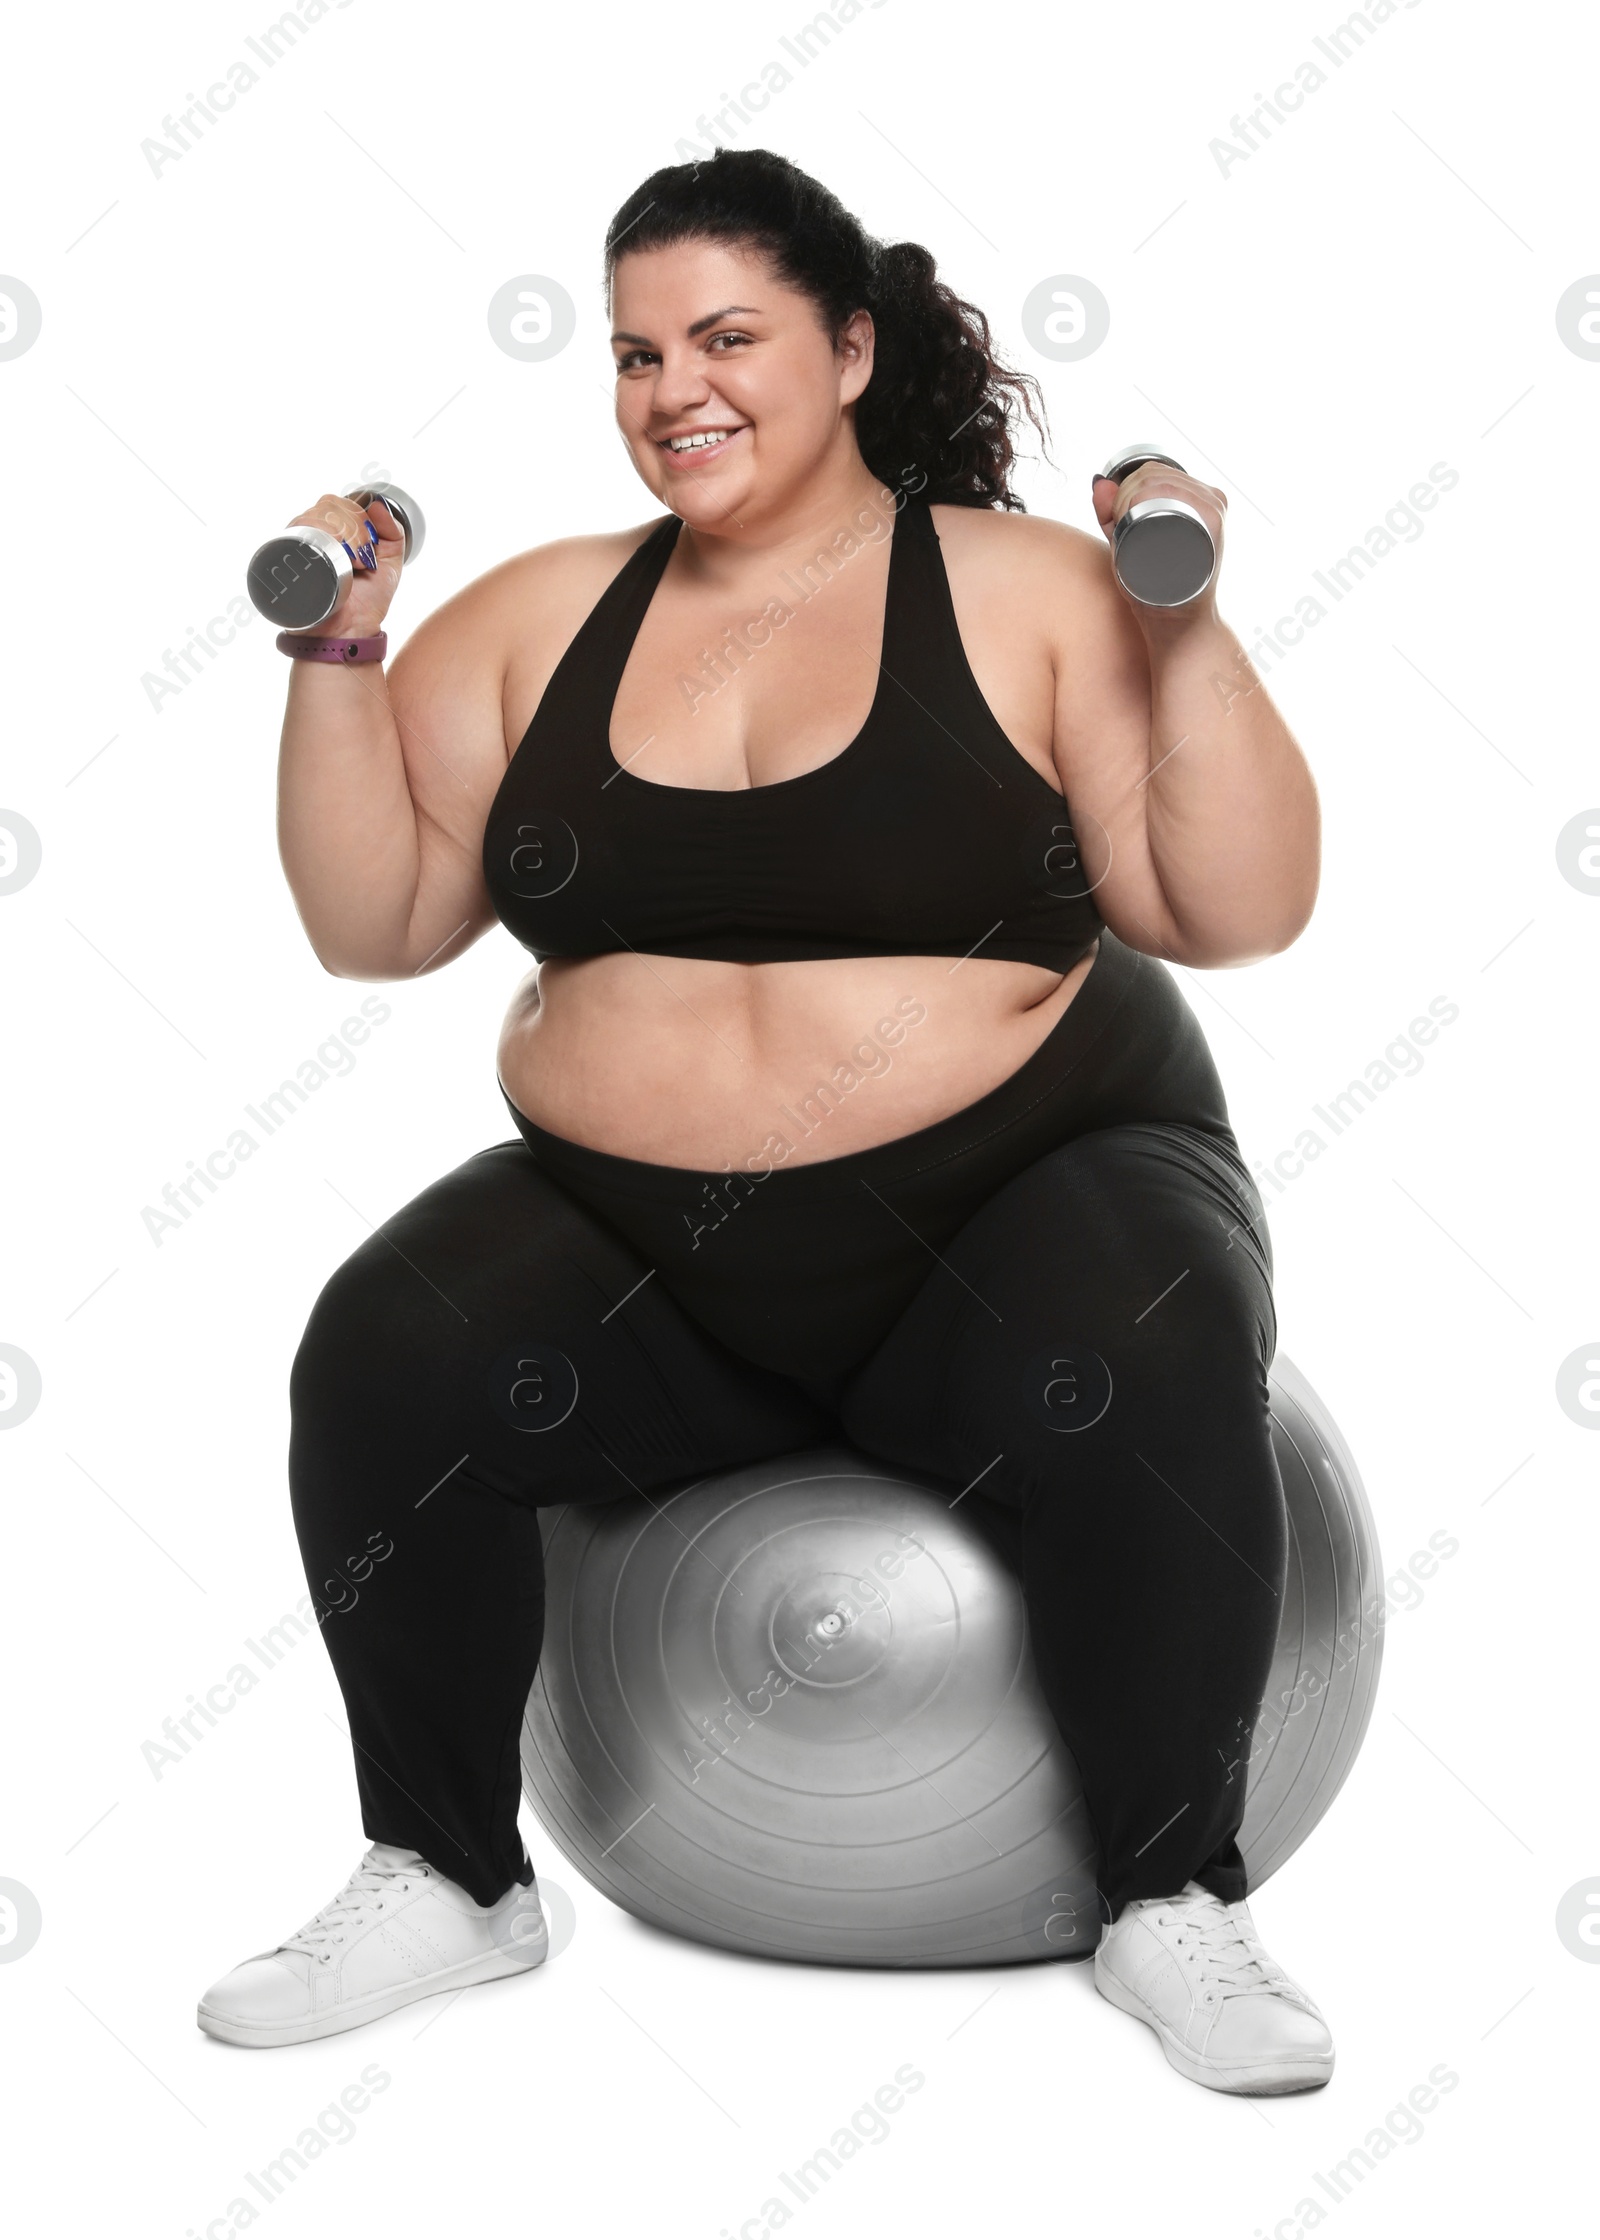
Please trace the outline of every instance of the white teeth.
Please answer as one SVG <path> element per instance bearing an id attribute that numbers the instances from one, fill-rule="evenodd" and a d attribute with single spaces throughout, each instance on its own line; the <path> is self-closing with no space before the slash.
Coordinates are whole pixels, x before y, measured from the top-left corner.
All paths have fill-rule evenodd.
<path id="1" fill-rule="evenodd" d="M 707 447 L 725 440 L 734 431 L 723 429 L 676 438 L 668 439 L 668 447 L 676 451 Z"/>

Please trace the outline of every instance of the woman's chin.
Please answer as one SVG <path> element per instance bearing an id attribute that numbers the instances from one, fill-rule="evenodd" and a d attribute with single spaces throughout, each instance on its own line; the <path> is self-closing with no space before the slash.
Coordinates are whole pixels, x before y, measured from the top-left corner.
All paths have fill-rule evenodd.
<path id="1" fill-rule="evenodd" d="M 753 493 L 753 477 L 741 474 L 699 477 L 669 476 L 661 495 L 664 503 L 690 526 L 711 530 L 738 524 Z"/>

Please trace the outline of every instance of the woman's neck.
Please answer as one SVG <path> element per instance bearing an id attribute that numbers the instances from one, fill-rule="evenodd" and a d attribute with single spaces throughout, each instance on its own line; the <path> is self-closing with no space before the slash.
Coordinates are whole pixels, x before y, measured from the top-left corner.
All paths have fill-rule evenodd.
<path id="1" fill-rule="evenodd" d="M 709 588 L 745 580 L 756 563 L 765 571 L 809 559 L 846 533 L 861 541 L 882 541 L 898 507 L 894 495 L 868 468 L 852 441 L 848 455 L 826 464 L 800 484 L 763 504 L 757 499 L 736 505 L 737 517 L 711 518 L 701 523 L 685 520 L 673 562 Z"/>

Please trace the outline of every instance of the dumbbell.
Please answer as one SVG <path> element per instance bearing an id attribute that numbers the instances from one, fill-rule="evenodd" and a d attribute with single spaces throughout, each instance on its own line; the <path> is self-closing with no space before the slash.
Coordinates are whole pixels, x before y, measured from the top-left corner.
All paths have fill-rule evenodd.
<path id="1" fill-rule="evenodd" d="M 286 631 L 312 631 L 339 606 L 353 575 L 353 561 L 346 544 L 321 527 L 299 525 L 287 527 L 260 545 L 252 556 L 247 573 L 247 594 L 259 613 Z M 408 565 L 422 547 L 426 526 L 416 500 L 391 481 L 359 485 L 342 493 L 364 505 L 381 497 L 401 530 L 404 542 L 403 565 Z"/>
<path id="2" fill-rule="evenodd" d="M 1177 608 L 1197 598 L 1210 583 L 1217 567 L 1217 547 L 1201 513 L 1181 499 L 1166 497 L 1137 502 L 1128 508 L 1113 530 L 1113 570 L 1129 594 L 1140 603 L 1159 608 Z M 1119 483 L 1135 469 L 1145 463 L 1162 463 L 1186 472 L 1175 458 L 1145 442 L 1127 446 L 1108 461 L 1102 474 Z"/>

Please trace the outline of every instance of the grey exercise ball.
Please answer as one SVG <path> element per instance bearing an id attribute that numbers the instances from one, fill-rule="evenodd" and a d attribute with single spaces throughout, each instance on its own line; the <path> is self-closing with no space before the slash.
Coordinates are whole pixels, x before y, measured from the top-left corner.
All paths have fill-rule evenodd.
<path id="1" fill-rule="evenodd" d="M 1020 1585 L 966 1503 L 841 1446 L 777 1458 L 714 1475 L 667 1496 L 541 1510 L 547 1569 L 547 1631 L 521 1739 L 525 1794 L 555 1845 L 590 1882 L 638 1918 L 705 1943 L 768 1957 L 871 1966 L 960 1966 L 1084 1957 L 1098 1940 L 1094 1844 L 1076 1767 L 1037 1688 Z M 1253 1890 L 1301 1844 L 1337 1794 L 1366 1732 L 1382 1652 L 1371 1603 L 1380 1568 L 1373 1521 L 1351 1454 L 1306 1379 L 1280 1354 L 1270 1375 L 1273 1439 L 1290 1521 L 1290 1555 L 1278 1645 L 1249 1766 L 1241 1846 Z"/>

